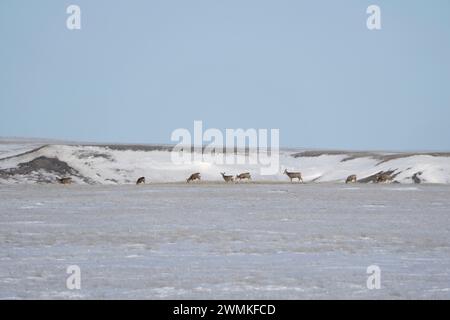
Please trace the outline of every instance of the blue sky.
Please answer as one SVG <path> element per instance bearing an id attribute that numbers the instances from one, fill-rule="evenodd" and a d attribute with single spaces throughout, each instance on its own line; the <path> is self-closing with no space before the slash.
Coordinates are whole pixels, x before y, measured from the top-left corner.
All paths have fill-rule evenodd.
<path id="1" fill-rule="evenodd" d="M 279 128 L 281 146 L 324 148 L 393 150 L 450 150 L 450 0 L 421 1 L 331 0 L 326 1 L 246 0 L 193 0 L 147 1 L 103 0 L 39 1 L 1 0 L 0 5 L 0 136 L 40 137 L 105 142 L 168 143 L 172 131 L 177 128 L 192 129 L 194 120 L 203 120 L 204 128 Z M 366 8 L 372 4 L 380 5 L 382 15 L 382 31 L 369 31 L 366 27 Z M 66 28 L 66 8 L 71 4 L 80 5 L 82 30 L 71 31 Z"/>

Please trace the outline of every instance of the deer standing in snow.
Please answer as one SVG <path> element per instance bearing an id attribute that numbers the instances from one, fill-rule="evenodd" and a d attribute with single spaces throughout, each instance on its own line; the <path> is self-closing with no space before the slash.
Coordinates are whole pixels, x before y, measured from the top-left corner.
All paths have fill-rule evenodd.
<path id="1" fill-rule="evenodd" d="M 192 174 L 191 174 L 189 178 L 185 181 L 188 183 L 192 181 L 196 181 L 196 180 L 200 181 L 201 180 L 200 173 L 194 173 Z"/>
<path id="2" fill-rule="evenodd" d="M 381 173 L 376 176 L 375 181 L 377 183 L 388 183 L 392 182 L 393 179 L 389 174 L 385 173 Z"/>
<path id="3" fill-rule="evenodd" d="M 223 178 L 225 181 L 226 182 L 232 182 L 234 181 L 234 177 L 231 175 L 226 175 L 226 174 L 221 172 L 221 174 Z"/>
<path id="4" fill-rule="evenodd" d="M 346 184 L 349 183 L 353 183 L 357 182 L 357 176 L 353 174 L 353 175 L 348 176 L 345 182 Z"/>
<path id="5" fill-rule="evenodd" d="M 288 169 L 285 169 L 284 174 L 285 174 L 289 177 L 291 182 L 294 180 L 292 179 L 298 179 L 298 181 L 303 183 L 303 179 L 302 178 L 301 172 L 290 172 L 286 170 Z"/>
<path id="6" fill-rule="evenodd" d="M 141 184 L 145 184 L 145 177 L 141 177 L 137 179 L 136 184 L 137 185 Z"/>
<path id="7" fill-rule="evenodd" d="M 239 180 L 240 181 L 244 179 L 251 180 L 251 176 L 250 173 L 246 172 L 247 173 L 242 173 L 238 175 L 236 175 L 236 180 Z"/>
<path id="8" fill-rule="evenodd" d="M 58 182 L 62 184 L 71 184 L 72 182 L 72 178 L 70 177 L 65 177 L 61 178 L 57 178 Z"/>

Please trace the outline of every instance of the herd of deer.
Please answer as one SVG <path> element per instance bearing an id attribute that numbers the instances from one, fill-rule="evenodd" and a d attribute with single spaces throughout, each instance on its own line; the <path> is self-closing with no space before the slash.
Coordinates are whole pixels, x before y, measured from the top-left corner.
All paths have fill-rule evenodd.
<path id="1" fill-rule="evenodd" d="M 231 175 L 227 175 L 223 172 L 221 172 L 221 174 L 225 182 L 236 182 L 244 180 L 250 181 L 251 179 L 251 175 L 249 172 L 241 173 L 235 176 Z M 299 182 L 303 182 L 303 180 L 300 172 L 288 172 L 286 169 L 284 172 L 290 179 L 292 183 L 293 179 L 298 179 Z M 197 172 L 192 174 L 187 178 L 186 182 L 189 183 L 195 181 L 200 181 L 201 177 L 200 173 Z M 141 177 L 137 180 L 136 184 L 141 184 L 145 183 L 145 177 Z"/>
<path id="2" fill-rule="evenodd" d="M 231 175 L 228 175 L 223 172 L 221 172 L 222 177 L 225 182 L 236 182 L 244 180 L 251 181 L 251 174 L 248 172 L 242 173 L 235 176 Z M 287 175 L 292 183 L 296 178 L 298 182 L 304 183 L 303 182 L 302 176 L 301 172 L 291 172 L 286 169 L 283 173 Z M 392 180 L 392 177 L 387 174 L 379 174 L 375 176 L 374 182 L 378 183 L 389 182 Z M 201 181 L 201 174 L 197 172 L 190 175 L 186 180 L 187 184 L 194 181 Z M 345 182 L 346 184 L 351 183 L 357 183 L 357 176 L 353 174 L 353 175 L 348 176 Z M 136 184 L 141 184 L 145 183 L 145 177 L 141 177 L 137 180 Z"/>
<path id="3" fill-rule="evenodd" d="M 251 174 L 248 172 L 242 173 L 235 176 L 231 175 L 226 175 L 224 172 L 220 172 L 225 182 L 236 182 L 244 180 L 251 181 Z M 375 176 L 374 182 L 379 183 L 386 183 L 392 181 L 392 177 L 389 175 L 384 173 L 380 173 Z M 289 177 L 291 182 L 295 179 L 303 183 L 301 172 L 290 172 L 286 170 L 283 173 Z M 199 172 L 197 172 L 190 175 L 186 180 L 187 184 L 188 183 L 201 180 L 201 176 Z M 70 184 L 73 180 L 69 177 L 65 177 L 63 178 L 57 178 L 58 182 L 62 184 Z M 357 182 L 357 176 L 353 174 L 353 175 L 348 176 L 345 182 L 346 184 L 351 183 Z M 145 184 L 145 177 L 139 177 L 136 182 L 137 185 L 141 184 Z"/>

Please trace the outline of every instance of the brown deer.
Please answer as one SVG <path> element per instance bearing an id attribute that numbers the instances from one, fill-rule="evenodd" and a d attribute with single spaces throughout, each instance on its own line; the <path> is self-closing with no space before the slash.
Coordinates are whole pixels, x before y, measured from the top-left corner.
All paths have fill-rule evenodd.
<path id="1" fill-rule="evenodd" d="M 353 174 L 353 175 L 348 176 L 345 182 L 346 184 L 351 183 L 356 183 L 357 181 L 357 176 Z"/>
<path id="2" fill-rule="evenodd" d="M 227 182 L 232 182 L 234 181 L 234 177 L 231 175 L 224 175 L 226 174 L 221 172 L 221 174 L 223 178 L 225 181 L 225 182 L 229 183 Z"/>
<path id="3" fill-rule="evenodd" d="M 201 180 L 200 173 L 194 173 L 192 174 L 191 174 L 189 178 L 185 181 L 188 183 L 192 181 L 196 181 L 196 180 L 200 181 Z"/>
<path id="4" fill-rule="evenodd" d="M 384 173 L 381 173 L 376 176 L 375 181 L 377 183 L 388 183 L 392 182 L 393 178 L 388 174 Z"/>
<path id="5" fill-rule="evenodd" d="M 136 184 L 137 185 L 141 184 L 145 184 L 145 177 L 141 177 L 137 179 Z"/>
<path id="6" fill-rule="evenodd" d="M 242 173 L 238 175 L 236 175 L 235 179 L 240 181 L 244 179 L 251 180 L 251 176 L 250 173 L 246 172 L 247 173 Z"/>
<path id="7" fill-rule="evenodd" d="M 58 182 L 62 184 L 71 184 L 72 182 L 72 178 L 70 177 L 65 177 L 61 178 L 57 178 Z"/>
<path id="8" fill-rule="evenodd" d="M 293 179 L 297 178 L 298 180 L 298 182 L 302 182 L 303 184 L 303 180 L 302 177 L 301 172 L 290 172 L 286 170 L 288 169 L 285 169 L 284 174 L 285 174 L 289 177 L 291 182 L 293 181 Z"/>

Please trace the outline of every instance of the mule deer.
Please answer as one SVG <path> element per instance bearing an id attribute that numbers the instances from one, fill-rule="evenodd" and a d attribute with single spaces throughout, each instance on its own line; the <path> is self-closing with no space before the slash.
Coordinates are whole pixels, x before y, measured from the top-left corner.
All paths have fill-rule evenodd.
<path id="1" fill-rule="evenodd" d="M 302 177 L 301 172 L 290 172 L 286 170 L 288 169 L 285 169 L 284 174 L 285 174 L 289 177 L 291 182 L 293 181 L 293 179 L 297 178 L 299 182 L 302 182 L 303 184 L 303 180 Z"/>
<path id="2" fill-rule="evenodd" d="M 231 175 L 224 175 L 226 174 L 221 172 L 221 174 L 223 178 L 225 181 L 225 182 L 229 183 L 227 182 L 232 182 L 234 181 L 234 177 Z"/>
<path id="3" fill-rule="evenodd" d="M 247 173 L 242 173 L 238 175 L 236 175 L 235 179 L 240 181 L 244 179 L 251 180 L 251 176 L 250 173 L 246 172 Z"/>
<path id="4" fill-rule="evenodd" d="M 57 178 L 58 182 L 62 184 L 71 184 L 72 180 L 72 178 L 70 177 L 65 177 L 61 178 Z"/>
<path id="5" fill-rule="evenodd" d="M 185 181 L 188 183 L 192 181 L 199 180 L 199 181 L 201 180 L 200 173 L 195 173 L 191 174 L 189 178 Z"/>
<path id="6" fill-rule="evenodd" d="M 141 184 L 145 184 L 145 177 L 141 177 L 137 179 L 136 184 L 137 185 Z"/>
<path id="7" fill-rule="evenodd" d="M 346 184 L 349 183 L 353 183 L 357 182 L 357 176 L 353 174 L 353 175 L 348 176 L 345 182 Z"/>

